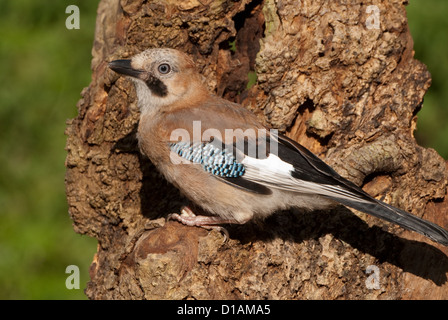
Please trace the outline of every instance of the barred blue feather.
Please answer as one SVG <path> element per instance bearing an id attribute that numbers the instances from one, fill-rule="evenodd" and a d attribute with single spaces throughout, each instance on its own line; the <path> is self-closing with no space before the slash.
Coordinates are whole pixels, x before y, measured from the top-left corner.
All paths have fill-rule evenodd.
<path id="1" fill-rule="evenodd" d="M 192 144 L 188 142 L 178 142 L 176 143 L 171 143 L 170 146 L 171 150 L 183 158 L 191 162 L 201 164 L 204 170 L 218 176 L 223 177 L 235 178 L 243 175 L 245 170 L 244 165 L 238 162 L 232 153 L 226 149 L 223 149 L 213 145 L 213 143 L 197 142 Z"/>

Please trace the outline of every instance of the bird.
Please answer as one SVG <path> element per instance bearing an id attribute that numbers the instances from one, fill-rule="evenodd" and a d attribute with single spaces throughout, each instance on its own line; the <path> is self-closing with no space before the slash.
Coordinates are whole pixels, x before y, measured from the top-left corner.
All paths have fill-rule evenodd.
<path id="1" fill-rule="evenodd" d="M 134 82 L 140 115 L 136 137 L 140 150 L 150 160 L 166 179 L 181 191 L 199 210 L 192 210 L 188 205 L 169 217 L 186 225 L 208 228 L 219 228 L 224 224 L 243 224 L 253 219 L 263 219 L 276 212 L 293 208 L 301 208 L 307 210 L 327 210 L 342 205 L 369 214 L 425 236 L 435 242 L 448 246 L 448 231 L 436 224 L 418 217 L 375 198 L 353 183 L 344 178 L 317 156 L 300 144 L 274 129 L 262 124 L 256 115 L 241 105 L 222 98 L 209 91 L 192 58 L 184 52 L 170 48 L 149 48 L 127 59 L 114 60 L 108 63 L 109 68 L 120 75 L 128 77 Z"/>

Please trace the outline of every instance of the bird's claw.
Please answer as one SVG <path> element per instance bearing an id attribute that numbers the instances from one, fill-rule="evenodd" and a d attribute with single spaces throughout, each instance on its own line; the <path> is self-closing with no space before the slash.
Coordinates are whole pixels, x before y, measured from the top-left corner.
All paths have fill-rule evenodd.
<path id="1" fill-rule="evenodd" d="M 188 207 L 183 207 L 180 214 L 176 213 L 169 214 L 166 221 L 177 221 L 185 225 L 190 226 L 194 226 L 201 227 L 208 230 L 216 230 L 223 234 L 224 238 L 223 244 L 230 238 L 227 229 L 221 226 L 215 224 L 222 222 L 224 223 L 228 221 L 222 219 L 218 217 L 204 216 L 199 216 L 195 215 L 193 211 Z"/>

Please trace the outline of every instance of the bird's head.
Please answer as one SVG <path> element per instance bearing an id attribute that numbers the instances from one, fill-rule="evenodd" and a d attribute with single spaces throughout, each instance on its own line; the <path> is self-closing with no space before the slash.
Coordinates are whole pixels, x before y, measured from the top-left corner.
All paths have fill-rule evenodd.
<path id="1" fill-rule="evenodd" d="M 139 105 L 142 112 L 149 111 L 158 111 L 162 108 L 180 101 L 188 101 L 204 89 L 201 76 L 197 71 L 194 63 L 189 56 L 175 49 L 161 48 L 155 49 L 148 49 L 134 56 L 130 59 L 125 59 L 115 60 L 109 63 L 109 67 L 117 73 L 131 77 L 135 83 Z"/>

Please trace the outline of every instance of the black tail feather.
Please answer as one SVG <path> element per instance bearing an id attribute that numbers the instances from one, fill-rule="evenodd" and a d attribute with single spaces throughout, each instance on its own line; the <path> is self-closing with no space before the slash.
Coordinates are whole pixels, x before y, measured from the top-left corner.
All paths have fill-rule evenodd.
<path id="1" fill-rule="evenodd" d="M 434 223 L 422 219 L 407 212 L 370 197 L 357 201 L 334 197 L 331 197 L 331 199 L 352 208 L 385 220 L 396 224 L 406 229 L 417 232 L 443 245 L 448 246 L 448 231 Z"/>

